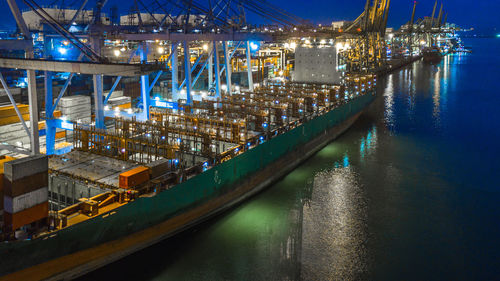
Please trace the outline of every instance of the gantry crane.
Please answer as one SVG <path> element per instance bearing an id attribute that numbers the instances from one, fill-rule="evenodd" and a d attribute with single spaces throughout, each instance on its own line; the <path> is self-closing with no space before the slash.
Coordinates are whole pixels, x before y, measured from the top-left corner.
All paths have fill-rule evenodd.
<path id="1" fill-rule="evenodd" d="M 346 60 L 350 70 L 354 72 L 369 72 L 377 69 L 383 64 L 386 55 L 385 40 L 384 40 L 389 8 L 390 8 L 390 0 L 367 0 L 365 6 L 363 13 L 345 30 L 349 35 L 351 48 L 346 55 Z"/>

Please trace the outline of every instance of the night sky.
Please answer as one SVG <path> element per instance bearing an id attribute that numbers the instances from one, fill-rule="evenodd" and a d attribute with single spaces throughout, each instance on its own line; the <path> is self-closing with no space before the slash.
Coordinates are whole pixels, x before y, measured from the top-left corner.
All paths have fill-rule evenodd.
<path id="1" fill-rule="evenodd" d="M 300 0 L 267 0 L 296 15 L 309 20 L 315 23 L 321 23 L 325 24 L 337 20 L 354 20 L 362 11 L 366 0 L 310 0 L 306 1 Z M 459 26 L 468 28 L 473 27 L 477 30 L 484 32 L 498 33 L 497 28 L 500 30 L 500 0 L 478 0 L 474 1 L 458 0 L 444 0 L 444 9 L 449 13 L 448 18 L 448 22 L 457 23 Z M 397 27 L 409 20 L 413 1 L 409 0 L 392 0 L 388 25 L 390 27 Z M 7 29 L 13 27 L 14 20 L 11 15 L 7 4 L 5 0 L 0 1 L 0 9 L 3 19 L 0 24 L 0 29 Z M 433 6 L 435 0 L 422 0 L 418 1 L 416 18 L 431 15 Z M 133 5 L 133 0 L 109 0 L 104 10 L 108 12 L 110 7 L 117 5 L 123 14 Z M 60 3 L 63 1 L 45 0 L 38 0 L 37 3 L 47 5 L 55 2 Z M 81 3 L 80 1 L 70 0 L 64 0 L 65 5 L 76 3 L 75 7 Z M 96 0 L 90 0 L 87 8 L 92 7 Z M 17 0 L 18 4 L 21 8 L 25 8 L 21 0 Z M 122 4 L 127 1 L 130 4 Z M 143 1 L 148 4 L 148 0 Z"/>

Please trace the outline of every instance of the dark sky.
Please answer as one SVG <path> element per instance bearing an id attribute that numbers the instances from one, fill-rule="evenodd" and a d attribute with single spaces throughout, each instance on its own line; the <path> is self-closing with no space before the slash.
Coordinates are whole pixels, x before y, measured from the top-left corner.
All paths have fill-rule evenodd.
<path id="1" fill-rule="evenodd" d="M 365 0 L 267 0 L 280 7 L 303 18 L 308 19 L 316 23 L 328 23 L 335 20 L 353 20 L 362 12 Z M 500 28 L 500 0 L 443 0 L 445 10 L 449 12 L 448 21 L 456 23 L 463 27 L 473 27 L 480 30 L 495 32 L 496 28 Z M 410 19 L 413 0 L 392 0 L 388 25 L 394 27 L 398 27 Z M 2 19 L 0 22 L 0 28 L 3 29 L 13 26 L 14 20 L 11 15 L 6 0 L 0 1 L 0 14 L 2 14 Z M 435 0 L 418 0 L 416 17 L 429 16 L 432 12 L 433 5 Z M 128 10 L 133 4 L 133 0 L 109 0 L 106 8 L 116 5 L 124 12 Z M 56 2 L 61 3 L 62 0 L 57 1 L 53 0 L 37 0 L 37 3 L 45 5 Z M 66 4 L 76 3 L 74 6 L 80 5 L 81 1 L 75 0 L 64 0 Z M 90 0 L 87 7 L 92 7 L 96 0 Z M 16 0 L 22 9 L 26 7 L 21 4 L 23 0 Z M 147 4 L 149 0 L 143 0 Z"/>

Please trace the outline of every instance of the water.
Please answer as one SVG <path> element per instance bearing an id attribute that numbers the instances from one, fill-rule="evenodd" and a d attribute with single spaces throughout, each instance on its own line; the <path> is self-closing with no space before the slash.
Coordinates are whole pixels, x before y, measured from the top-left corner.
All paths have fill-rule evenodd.
<path id="1" fill-rule="evenodd" d="M 326 147 L 279 182 L 254 198 L 197 228 L 149 248 L 83 277 L 82 280 L 269 280 L 487 280 L 500 279 L 500 151 L 498 147 L 500 114 L 500 39 L 472 39 L 466 43 L 475 49 L 471 55 L 450 55 L 438 66 L 417 63 L 379 82 L 380 96 L 369 109 L 348 132 Z"/>

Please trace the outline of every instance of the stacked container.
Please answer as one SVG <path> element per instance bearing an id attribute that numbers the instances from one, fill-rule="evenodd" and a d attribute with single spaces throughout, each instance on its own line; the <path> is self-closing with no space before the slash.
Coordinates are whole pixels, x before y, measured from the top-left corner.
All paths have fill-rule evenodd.
<path id="1" fill-rule="evenodd" d="M 4 216 L 3 215 L 3 195 L 4 197 L 3 184 L 4 166 L 5 162 L 7 162 L 15 159 L 15 158 L 7 156 L 0 156 L 0 200 L 0 217 Z"/>
<path id="2" fill-rule="evenodd" d="M 61 111 L 63 117 L 65 117 L 69 121 L 74 122 L 91 123 L 91 100 L 90 96 L 76 95 L 74 96 L 69 96 L 61 98 L 58 104 L 57 109 Z"/>
<path id="3" fill-rule="evenodd" d="M 109 98 L 111 99 L 121 97 L 123 96 L 123 91 L 119 90 L 115 90 L 115 92 L 114 90 Z M 109 95 L 109 91 L 107 92 L 103 92 L 103 97 L 107 97 Z"/>
<path id="4" fill-rule="evenodd" d="M 0 143 L 6 143 L 18 147 L 30 149 L 30 139 L 25 130 L 13 106 L 0 106 Z M 16 104 L 19 110 L 28 127 L 30 127 L 30 118 L 28 105 L 20 104 Z M 56 137 L 57 142 L 59 142 L 65 138 L 65 132 L 57 128 Z M 39 131 L 45 129 L 45 122 L 41 120 L 38 124 Z M 40 136 L 40 145 L 44 148 L 46 138 L 45 136 Z M 55 111 L 53 116 L 60 117 L 60 111 Z"/>
<path id="5" fill-rule="evenodd" d="M 126 109 L 131 108 L 131 99 L 130 97 L 123 96 L 119 97 L 109 98 L 107 105 L 114 109 L 115 108 L 117 107 L 122 109 Z"/>
<path id="6" fill-rule="evenodd" d="M 9 90 L 15 102 L 20 103 L 22 99 L 21 96 L 21 88 L 9 88 Z M 0 89 L 0 104 L 4 104 L 9 105 L 11 104 L 10 100 L 5 89 Z"/>
<path id="7" fill-rule="evenodd" d="M 25 225 L 48 218 L 48 157 L 45 155 L 38 155 L 14 160 L 4 163 L 4 174 L 3 178 L 4 198 L 4 226 L 7 231 L 13 231 Z"/>
<path id="8" fill-rule="evenodd" d="M 3 106 L 0 106 L 0 126 L 7 125 L 18 122 L 20 121 L 15 109 L 12 105 L 7 105 Z M 21 104 L 17 104 L 18 109 L 24 120 L 29 120 L 30 116 L 29 113 L 29 109 L 28 105 Z"/>
<path id="9" fill-rule="evenodd" d="M 110 107 L 110 109 L 114 109 L 117 107 L 122 109 L 126 109 L 131 108 L 131 98 L 126 96 L 124 96 L 124 92 L 122 91 L 116 91 L 116 90 L 112 92 L 111 96 L 110 96 L 106 105 Z M 102 94 L 105 98 L 109 93 L 110 92 L 106 92 Z"/>

